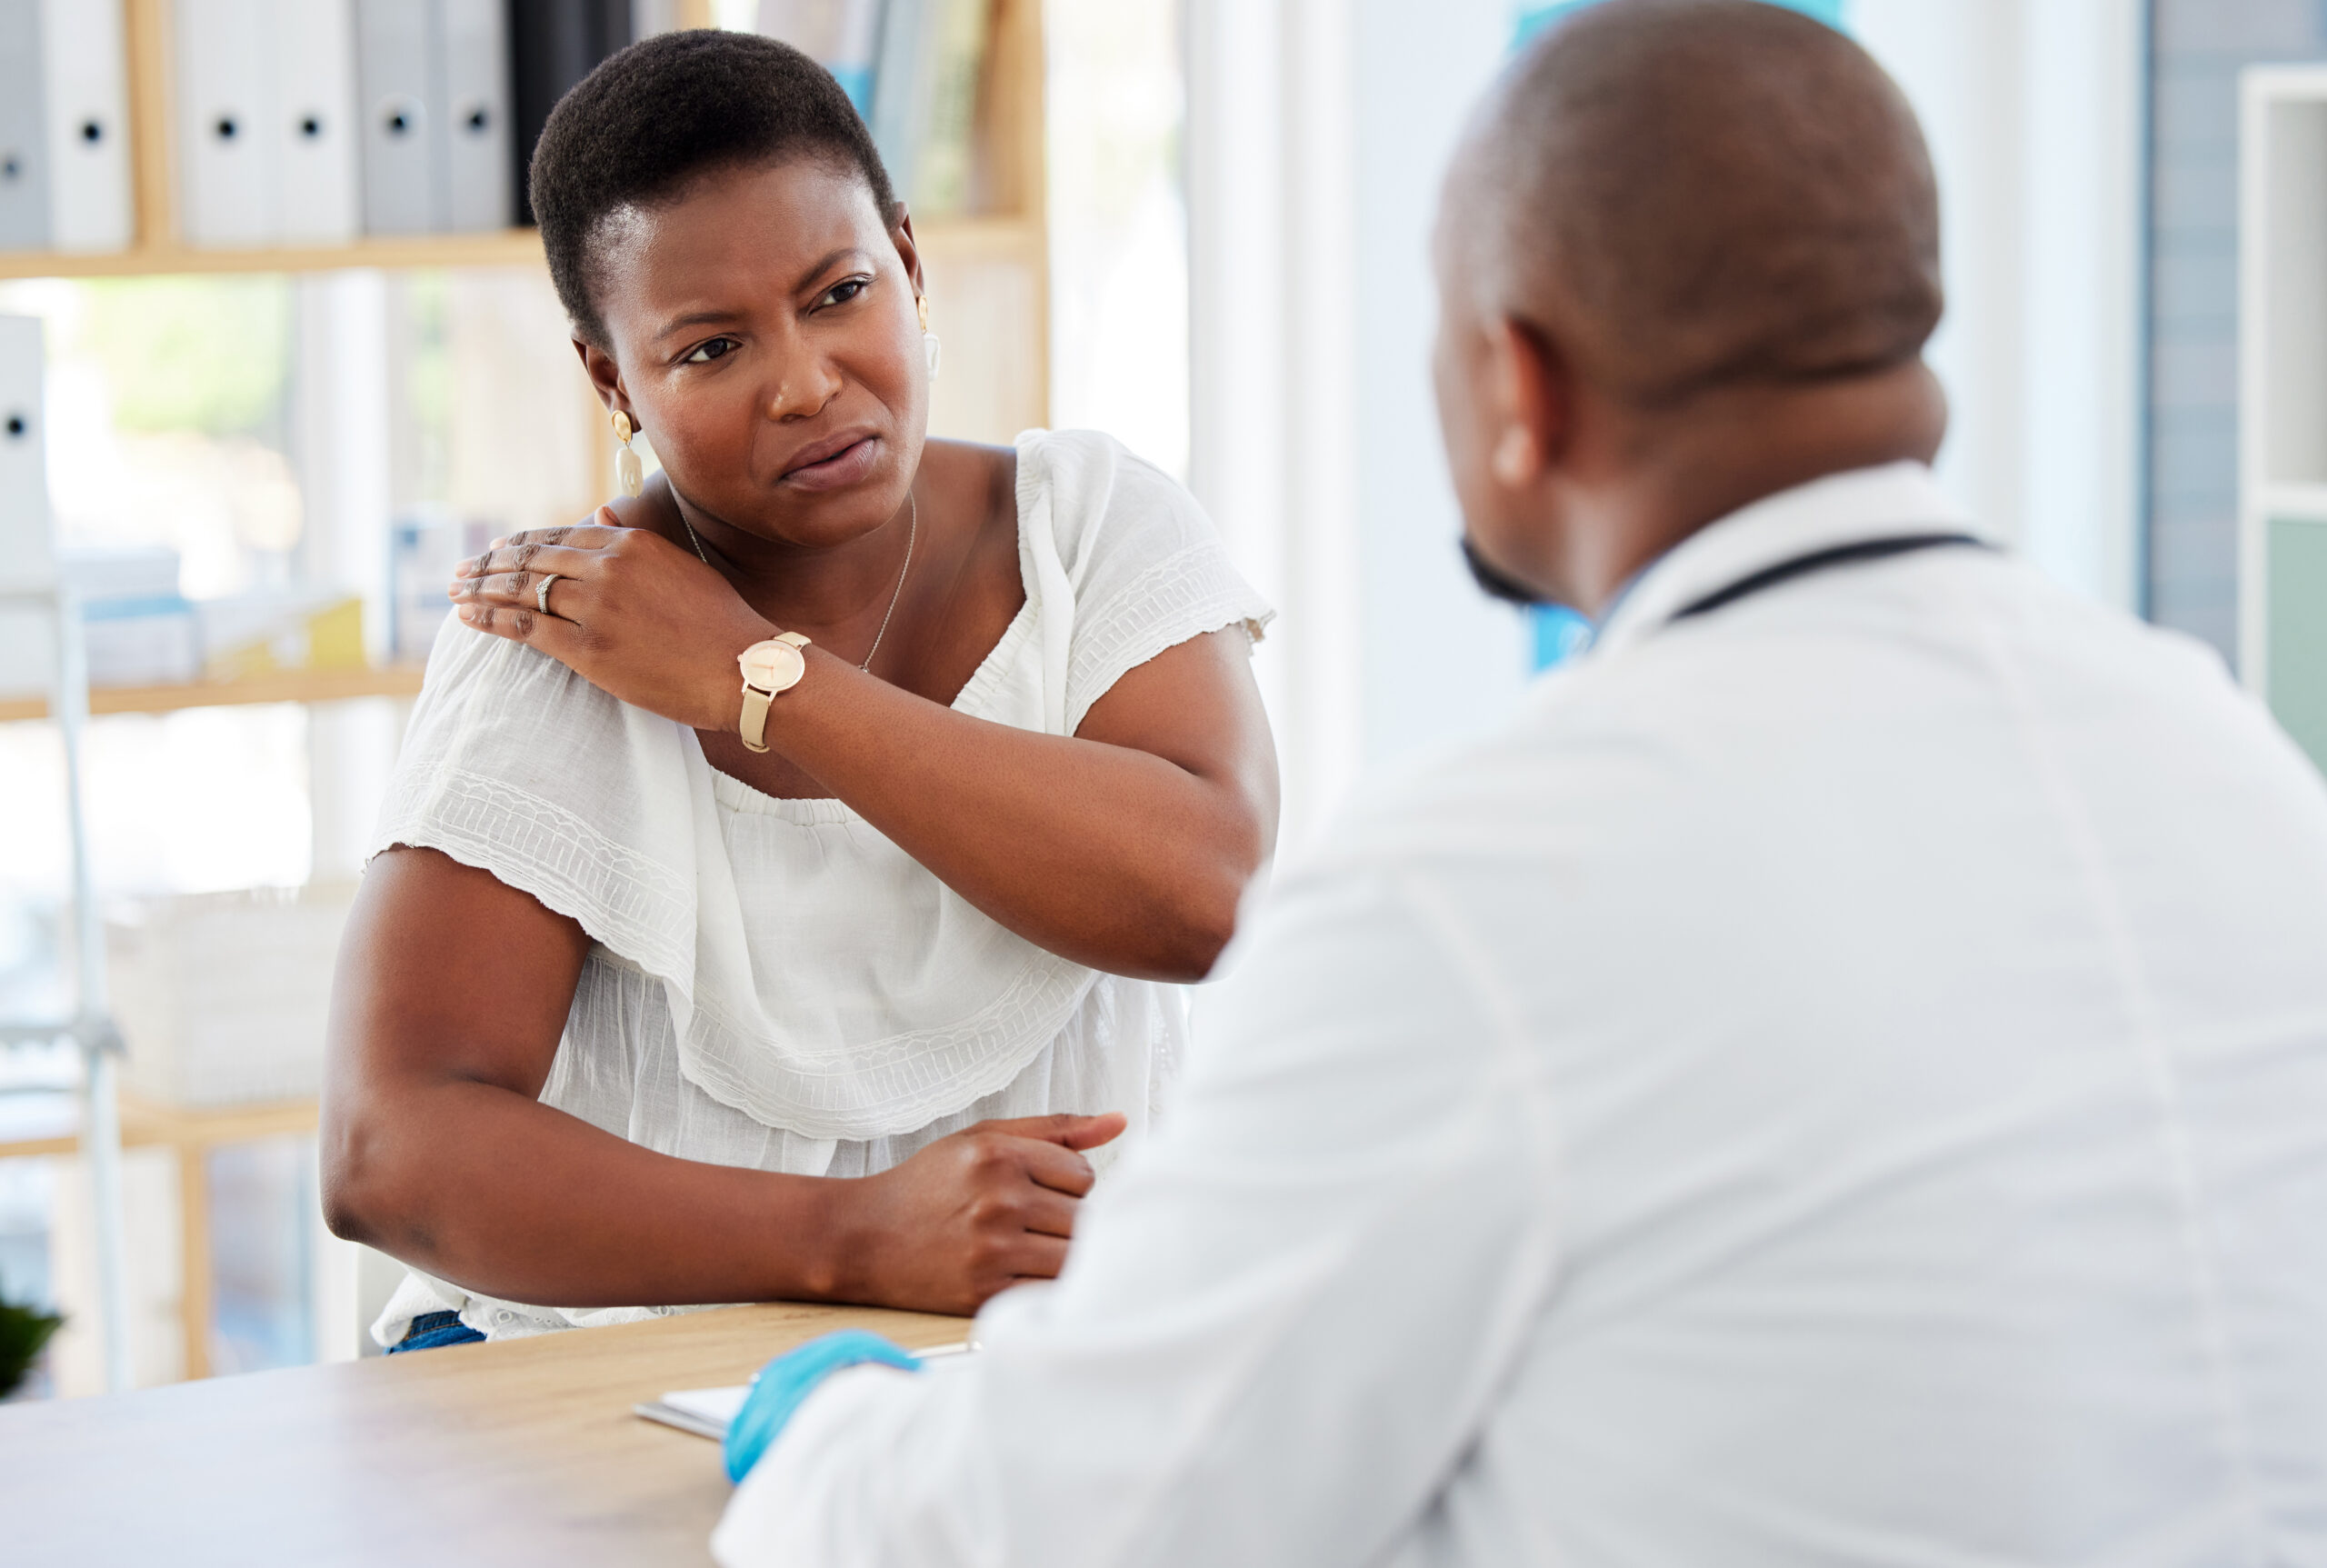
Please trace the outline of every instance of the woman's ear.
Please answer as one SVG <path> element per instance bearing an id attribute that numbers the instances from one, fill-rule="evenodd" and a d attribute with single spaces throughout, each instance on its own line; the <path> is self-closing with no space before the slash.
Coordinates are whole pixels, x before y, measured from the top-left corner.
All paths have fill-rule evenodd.
<path id="1" fill-rule="evenodd" d="M 890 232 L 914 295 L 918 297 L 925 294 L 925 283 L 910 214 L 903 202 L 896 204 Z"/>
<path id="2" fill-rule="evenodd" d="M 572 341 L 593 386 L 609 414 L 618 412 L 629 414 L 634 430 L 644 429 L 623 385 L 619 368 L 611 354 L 576 336 Z"/>

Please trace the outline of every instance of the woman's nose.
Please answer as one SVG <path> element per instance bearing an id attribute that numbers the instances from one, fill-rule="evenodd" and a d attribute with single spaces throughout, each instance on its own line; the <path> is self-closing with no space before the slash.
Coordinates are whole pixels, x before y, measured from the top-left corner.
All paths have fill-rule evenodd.
<path id="1" fill-rule="evenodd" d="M 822 411 L 841 390 L 843 380 L 830 366 L 820 362 L 809 367 L 796 368 L 781 377 L 766 400 L 767 417 L 778 423 L 812 417 Z"/>

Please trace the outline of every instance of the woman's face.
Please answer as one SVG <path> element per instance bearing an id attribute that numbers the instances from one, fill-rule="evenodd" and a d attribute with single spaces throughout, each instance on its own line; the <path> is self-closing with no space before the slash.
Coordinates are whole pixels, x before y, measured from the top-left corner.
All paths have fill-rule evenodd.
<path id="1" fill-rule="evenodd" d="M 602 245 L 596 290 L 613 355 L 576 344 L 602 393 L 649 435 L 675 490 L 700 511 L 738 530 L 772 541 L 815 549 L 846 542 L 878 526 L 902 507 L 925 438 L 928 387 L 915 305 L 918 265 L 908 226 L 889 231 L 863 177 L 835 161 L 810 155 L 706 175 L 675 202 L 616 214 Z"/>

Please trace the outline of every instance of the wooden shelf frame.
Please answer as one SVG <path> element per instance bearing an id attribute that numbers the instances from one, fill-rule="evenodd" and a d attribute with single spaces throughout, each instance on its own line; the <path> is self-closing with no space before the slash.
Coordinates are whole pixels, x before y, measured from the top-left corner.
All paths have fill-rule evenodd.
<path id="1" fill-rule="evenodd" d="M 227 681 L 209 681 L 125 687 L 98 686 L 91 689 L 89 710 L 92 715 L 167 713 L 193 708 L 294 702 L 318 703 L 372 697 L 411 698 L 421 690 L 424 666 L 403 664 L 345 670 L 297 670 Z M 47 717 L 47 703 L 42 695 L 0 699 L 0 724 Z"/>
<path id="2" fill-rule="evenodd" d="M 125 1090 L 121 1096 L 122 1139 L 125 1147 L 191 1146 L 207 1148 L 274 1137 L 312 1134 L 318 1125 L 318 1102 L 312 1098 L 211 1107 L 181 1106 L 146 1100 Z M 81 1142 L 77 1114 L 59 1118 L 56 1132 L 0 1140 L 0 1159 L 68 1156 L 79 1153 Z"/>
<path id="3" fill-rule="evenodd" d="M 100 278 L 195 274 L 307 273 L 360 268 L 541 266 L 545 263 L 538 232 L 528 227 L 485 234 L 367 237 L 345 245 L 215 250 L 168 245 L 109 253 L 0 252 L 0 280 L 25 278 Z M 955 261 L 1014 260 L 1035 265 L 1044 264 L 1046 237 L 1038 221 L 1019 215 L 977 215 L 915 220 L 915 231 L 932 257 Z"/>
<path id="4" fill-rule="evenodd" d="M 120 1096 L 121 1142 L 125 1149 L 157 1147 L 170 1151 L 176 1164 L 181 1256 L 180 1324 L 184 1376 L 189 1380 L 208 1377 L 215 1289 L 209 1217 L 211 1204 L 207 1157 L 215 1148 L 279 1137 L 313 1138 L 319 1126 L 319 1101 L 312 1098 L 216 1107 L 180 1106 L 148 1101 L 125 1092 Z M 77 1114 L 53 1134 L 0 1141 L 0 1158 L 72 1157 L 82 1151 Z"/>
<path id="5" fill-rule="evenodd" d="M 2320 263 L 2327 245 L 2327 197 L 2321 196 L 2321 176 L 2327 172 L 2327 65 L 2274 65 L 2248 67 L 2241 75 L 2239 180 L 2239 674 L 2243 684 L 2262 697 L 2290 734 L 2321 767 L 2327 768 L 2327 644 L 2315 607 L 2322 574 L 2318 530 L 2327 524 L 2327 358 L 2318 347 L 2327 304 Z"/>
<path id="6" fill-rule="evenodd" d="M 543 249 L 536 230 L 520 228 L 484 234 L 365 238 L 345 245 L 268 247 L 251 249 L 205 249 L 173 244 L 138 246 L 115 253 L 0 252 L 0 279 L 128 277 L 195 274 L 307 273 L 357 268 L 465 267 L 544 265 Z"/>
<path id="7" fill-rule="evenodd" d="M 2265 484 L 2257 487 L 2258 503 L 2253 509 L 2264 519 L 2273 518 L 2312 523 L 2327 523 L 2327 484 Z"/>

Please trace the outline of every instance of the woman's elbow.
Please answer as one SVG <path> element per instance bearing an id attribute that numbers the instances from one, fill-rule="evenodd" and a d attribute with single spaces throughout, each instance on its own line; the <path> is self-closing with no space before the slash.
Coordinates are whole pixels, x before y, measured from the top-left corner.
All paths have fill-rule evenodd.
<path id="1" fill-rule="evenodd" d="M 1181 899 L 1164 927 L 1167 933 L 1154 958 L 1154 978 L 1177 984 L 1195 984 L 1207 978 L 1236 933 L 1239 912 L 1249 876 L 1223 874 Z"/>
<path id="2" fill-rule="evenodd" d="M 400 1228 L 394 1216 L 410 1213 L 406 1184 L 375 1108 L 365 1106 L 327 1105 L 320 1127 L 318 1173 L 323 1219 L 334 1236 L 376 1246 Z"/>

